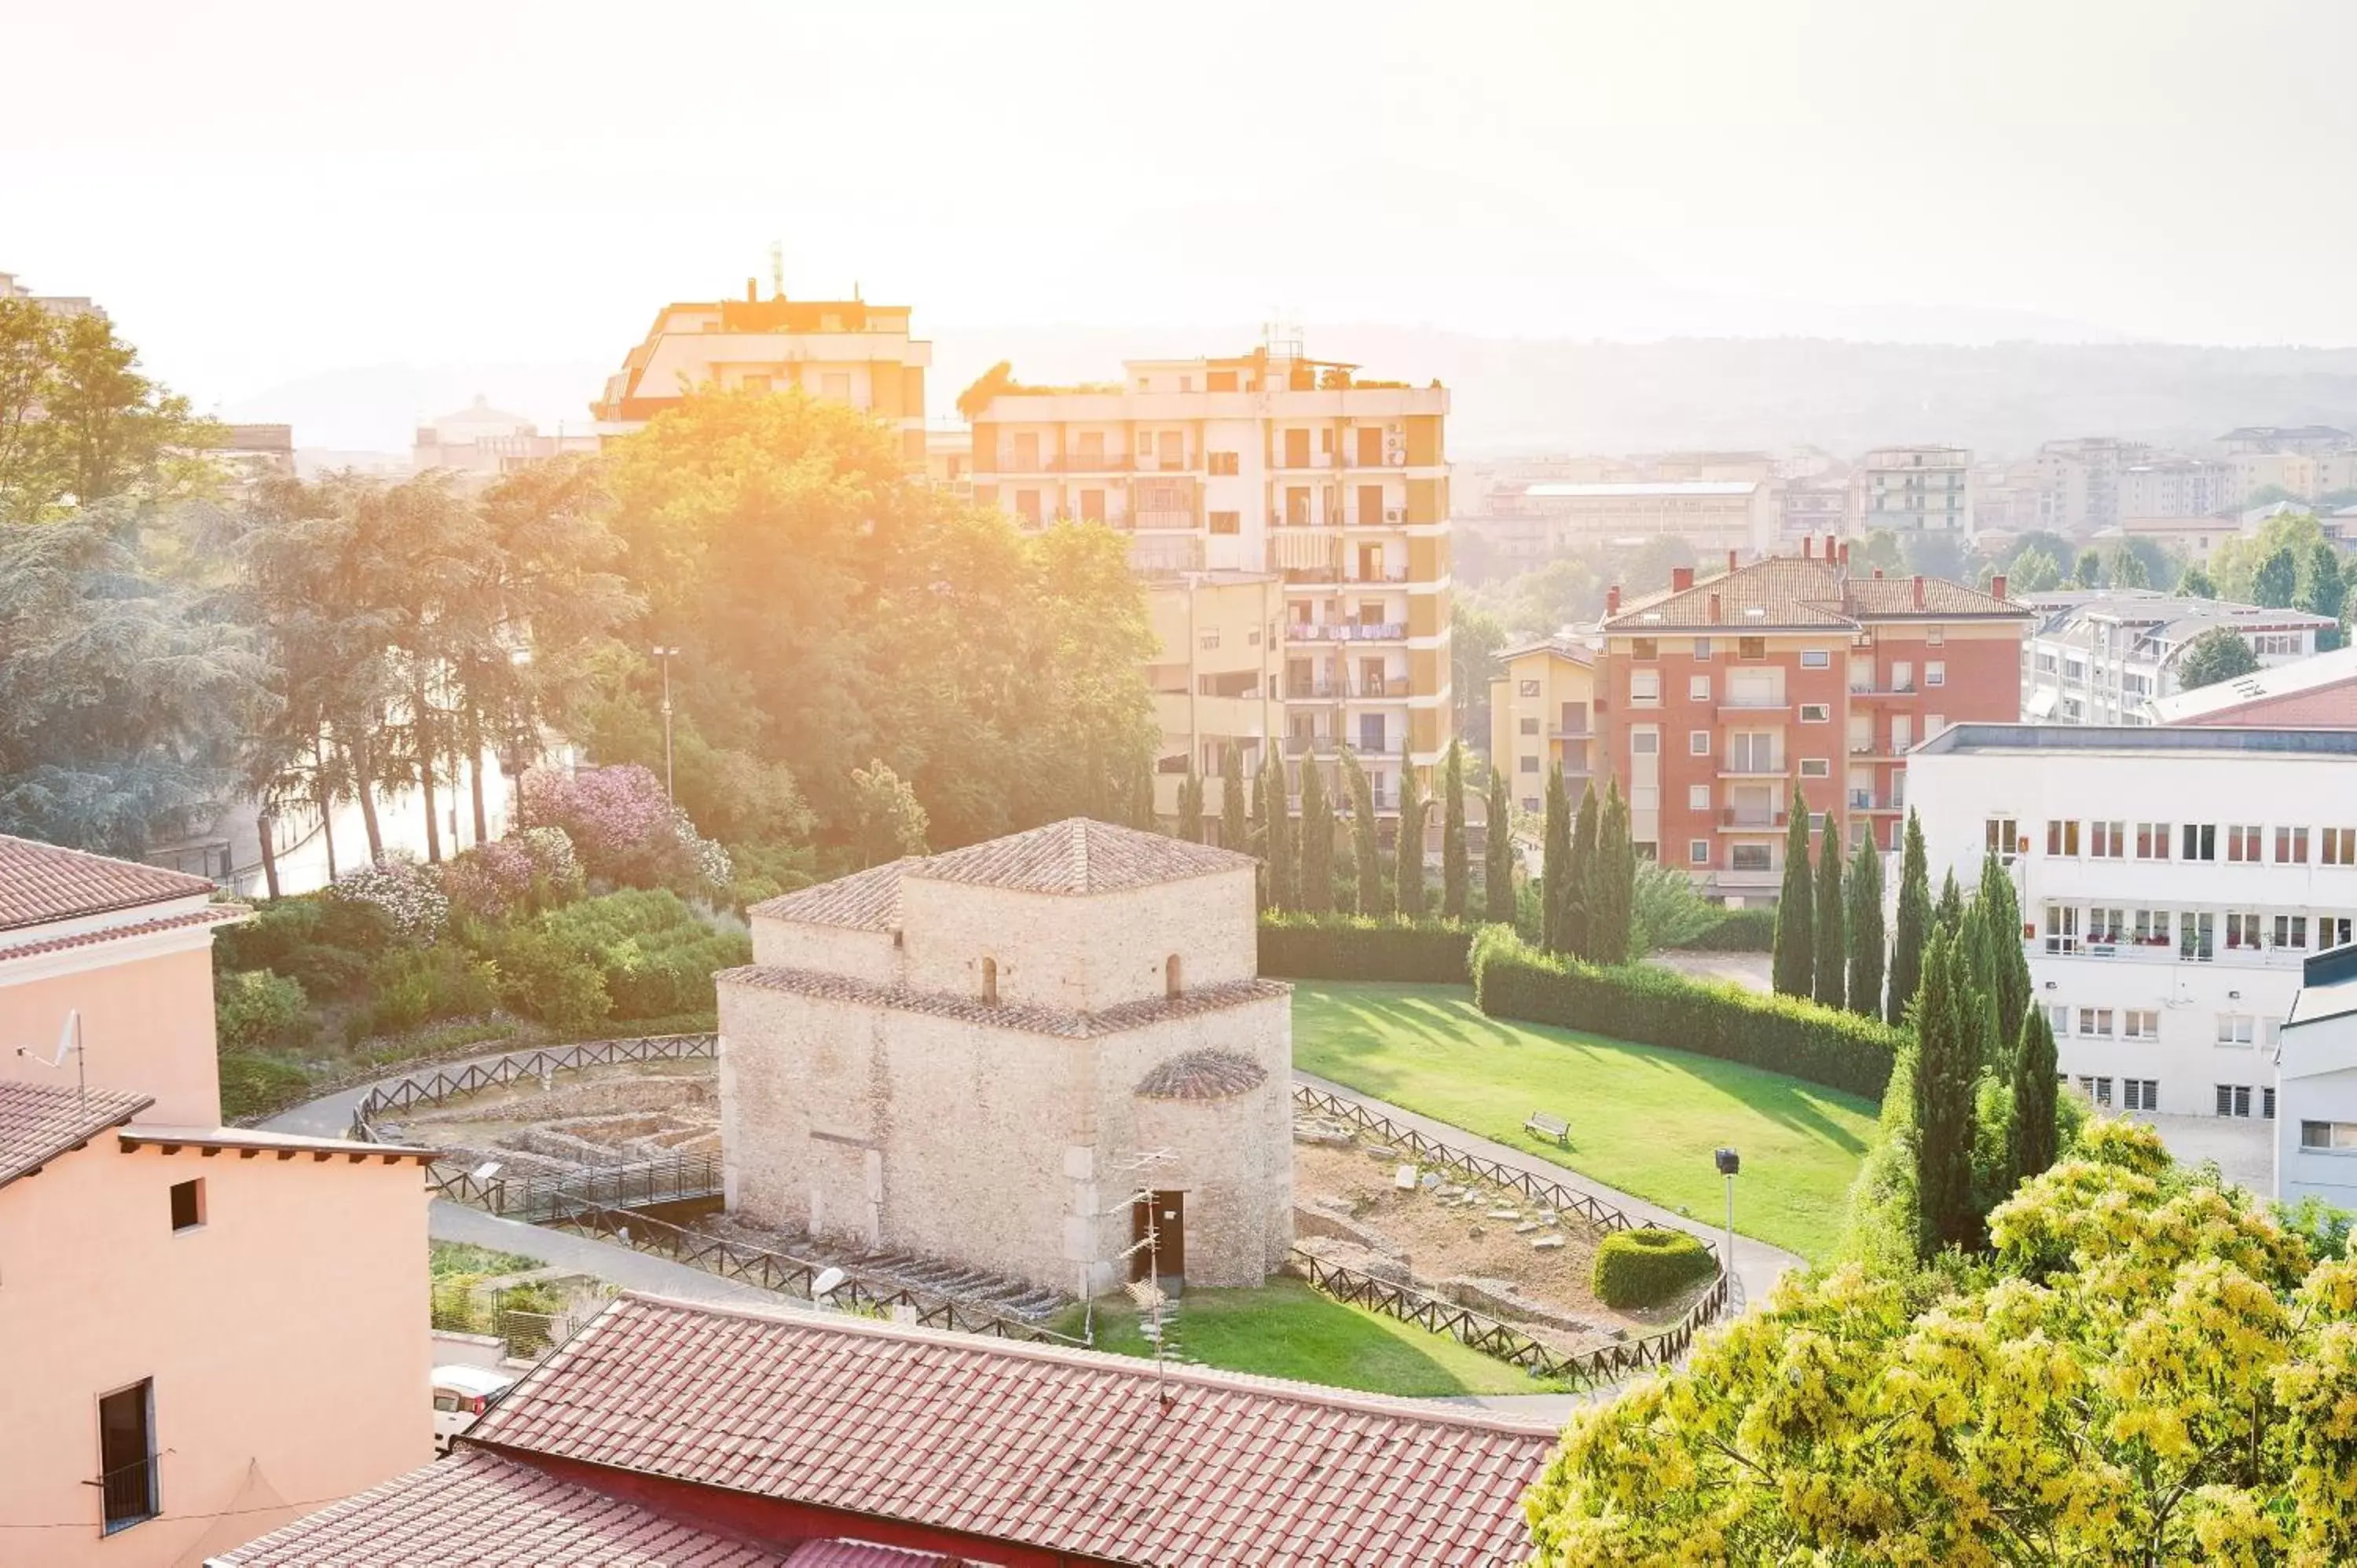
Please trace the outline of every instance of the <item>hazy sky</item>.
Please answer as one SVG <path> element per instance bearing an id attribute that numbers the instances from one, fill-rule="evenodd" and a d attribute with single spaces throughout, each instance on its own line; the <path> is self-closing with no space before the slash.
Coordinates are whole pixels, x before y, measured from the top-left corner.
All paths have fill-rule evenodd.
<path id="1" fill-rule="evenodd" d="M 508 4 L 0 0 L 0 53 L 15 58 L 0 122 L 0 264 L 38 290 L 97 295 L 172 383 L 213 404 L 341 368 L 398 364 L 611 366 L 665 300 L 738 292 L 782 239 L 789 291 L 913 303 L 928 333 L 1014 324 L 1125 327 L 1252 322 L 1269 313 L 1531 336 L 1804 331 L 1941 338 L 2128 336 L 2217 342 L 2357 343 L 2357 203 L 2349 199 L 2357 134 L 2357 5 L 2173 0 L 1706 0 L 1405 5 L 907 3 Z"/>

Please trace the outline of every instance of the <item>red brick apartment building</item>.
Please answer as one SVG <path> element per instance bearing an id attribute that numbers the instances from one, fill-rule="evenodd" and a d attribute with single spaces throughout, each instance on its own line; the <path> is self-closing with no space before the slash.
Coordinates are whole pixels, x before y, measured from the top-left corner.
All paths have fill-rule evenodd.
<path id="1" fill-rule="evenodd" d="M 1846 547 L 1828 535 L 1822 554 L 1808 539 L 1800 556 L 1767 559 L 1697 582 L 1693 569 L 1677 569 L 1669 590 L 1624 605 L 1613 588 L 1601 630 L 1605 652 L 1595 726 L 1604 743 L 1599 765 L 1622 781 L 1640 852 L 1691 870 L 1709 895 L 1737 905 L 1773 902 L 1783 872 L 1783 840 L 1796 783 L 1816 820 L 1832 813 L 1843 842 L 1900 848 L 1905 813 L 1905 752 L 1950 723 L 2012 720 L 2018 716 L 2021 643 L 2033 612 L 2007 599 L 2002 575 L 1986 593 L 1941 579 L 1850 575 Z"/>

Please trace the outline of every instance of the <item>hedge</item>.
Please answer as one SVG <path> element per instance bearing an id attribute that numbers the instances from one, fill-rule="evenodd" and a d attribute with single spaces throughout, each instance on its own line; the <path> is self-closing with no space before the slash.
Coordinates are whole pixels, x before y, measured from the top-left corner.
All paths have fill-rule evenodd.
<path id="1" fill-rule="evenodd" d="M 1267 976 L 1304 979 L 1467 983 L 1472 928 L 1465 924 L 1435 920 L 1413 922 L 1351 916 L 1268 912 L 1261 917 L 1258 943 L 1259 972 Z"/>
<path id="2" fill-rule="evenodd" d="M 1477 1004 L 1488 1015 L 1565 1027 L 1740 1062 L 1874 1100 L 1882 1096 L 1904 1035 L 1877 1020 L 1803 1000 L 1687 979 L 1670 971 L 1644 965 L 1606 968 L 1538 953 L 1504 928 L 1485 928 L 1474 946 L 1471 965 Z"/>
<path id="3" fill-rule="evenodd" d="M 300 1102 L 309 1094 L 310 1079 L 300 1065 L 284 1058 L 260 1053 L 223 1051 L 219 1058 L 219 1079 L 221 1113 L 225 1121 L 272 1114 Z"/>
<path id="4" fill-rule="evenodd" d="M 1598 1245 L 1593 1264 L 1592 1283 L 1596 1294 L 1609 1305 L 1620 1309 L 1652 1307 L 1669 1300 L 1690 1284 L 1711 1276 L 1717 1265 L 1701 1240 L 1685 1231 L 1648 1228 L 1609 1233 Z"/>
<path id="5" fill-rule="evenodd" d="M 1707 929 L 1688 940 L 1673 944 L 1678 950 L 1764 952 L 1772 951 L 1775 919 L 1774 908 L 1726 909 Z"/>

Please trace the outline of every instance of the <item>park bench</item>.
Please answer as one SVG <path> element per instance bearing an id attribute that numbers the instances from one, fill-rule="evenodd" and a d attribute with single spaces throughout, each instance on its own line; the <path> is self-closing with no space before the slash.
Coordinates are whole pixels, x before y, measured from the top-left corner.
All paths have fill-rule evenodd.
<path id="1" fill-rule="evenodd" d="M 1544 1138 L 1551 1138 L 1560 1145 L 1568 1148 L 1568 1126 L 1566 1119 L 1544 1112 L 1534 1112 L 1523 1124 L 1524 1130 Z"/>

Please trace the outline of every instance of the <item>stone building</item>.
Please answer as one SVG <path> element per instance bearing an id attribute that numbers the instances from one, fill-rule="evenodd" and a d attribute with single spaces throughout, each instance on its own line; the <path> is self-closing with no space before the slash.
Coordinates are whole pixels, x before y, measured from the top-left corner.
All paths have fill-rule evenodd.
<path id="1" fill-rule="evenodd" d="M 720 1077 L 727 1206 L 750 1222 L 956 1260 L 1063 1290 L 1096 1294 L 1144 1272 L 1147 1209 L 1132 1194 L 1152 1190 L 1160 1273 L 1202 1286 L 1257 1285 L 1284 1262 L 1291 1241 L 1290 987 L 1256 976 L 1255 861 L 1232 851 L 1075 819 L 955 851 L 883 865 L 752 907 L 754 964 L 719 974 Z"/>

